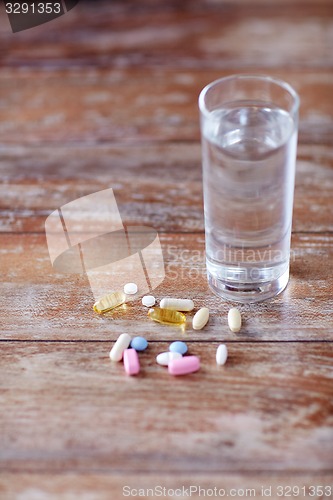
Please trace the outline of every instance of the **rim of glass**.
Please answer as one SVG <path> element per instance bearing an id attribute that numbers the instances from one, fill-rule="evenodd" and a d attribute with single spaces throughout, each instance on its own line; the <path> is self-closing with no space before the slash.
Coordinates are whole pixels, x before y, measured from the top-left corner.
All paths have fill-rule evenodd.
<path id="1" fill-rule="evenodd" d="M 200 92 L 198 102 L 201 113 L 207 117 L 210 117 L 212 112 L 208 110 L 208 109 L 205 103 L 205 98 L 209 90 L 213 87 L 221 83 L 226 82 L 232 80 L 251 80 L 249 79 L 265 81 L 277 85 L 287 91 L 291 95 L 293 102 L 290 113 L 295 115 L 299 108 L 300 98 L 298 94 L 291 85 L 283 80 L 266 75 L 246 74 L 234 74 L 228 76 L 217 79 L 206 85 Z"/>

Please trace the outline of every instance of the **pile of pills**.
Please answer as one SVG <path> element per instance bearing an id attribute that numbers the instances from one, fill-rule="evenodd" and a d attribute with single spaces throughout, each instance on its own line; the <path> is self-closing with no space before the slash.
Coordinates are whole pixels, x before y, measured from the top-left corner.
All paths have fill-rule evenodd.
<path id="1" fill-rule="evenodd" d="M 137 375 L 140 371 L 140 364 L 138 352 L 145 350 L 148 346 L 147 340 L 142 337 L 136 337 L 132 339 L 129 334 L 123 333 L 118 338 L 111 350 L 109 355 L 111 360 L 117 362 L 123 360 L 125 372 L 129 375 Z M 176 376 L 183 375 L 195 372 L 200 369 L 200 359 L 196 356 L 184 356 L 188 350 L 186 343 L 180 341 L 176 341 L 170 344 L 168 352 L 163 352 L 157 355 L 156 361 L 159 365 L 168 367 L 169 374 Z"/>
<path id="2" fill-rule="evenodd" d="M 168 367 L 169 374 L 175 376 L 184 375 L 196 372 L 200 369 L 200 358 L 193 355 L 185 356 L 188 350 L 187 344 L 182 341 L 175 341 L 170 344 L 169 351 L 159 353 L 156 357 L 157 364 Z M 140 371 L 140 363 L 138 353 L 145 350 L 148 346 L 147 340 L 142 337 L 136 337 L 132 339 L 129 334 L 123 333 L 118 338 L 111 350 L 109 355 L 111 360 L 117 362 L 123 360 L 125 372 L 129 375 L 137 375 Z M 216 353 L 216 363 L 221 366 L 225 364 L 228 356 L 227 346 L 222 344 L 218 346 Z"/>
<path id="3" fill-rule="evenodd" d="M 140 371 L 140 364 L 138 355 L 138 351 L 144 351 L 148 347 L 148 343 L 146 339 L 142 337 L 135 337 L 132 339 L 130 335 L 126 333 L 122 333 L 118 338 L 111 350 L 109 356 L 111 360 L 117 362 L 123 360 L 125 372 L 129 375 L 137 375 Z"/>
<path id="4" fill-rule="evenodd" d="M 157 322 L 165 324 L 182 325 L 187 321 L 184 312 L 191 312 L 194 308 L 194 302 L 190 299 L 180 299 L 167 297 L 160 300 L 160 307 L 153 307 L 156 303 L 155 296 L 147 295 L 142 298 L 142 305 L 149 308 L 148 313 L 149 318 Z M 175 376 L 193 373 L 200 369 L 200 358 L 193 355 L 187 355 L 188 347 L 184 341 L 175 341 L 170 344 L 169 351 L 159 353 L 156 358 L 157 365 L 168 367 L 168 373 Z M 123 360 L 125 372 L 129 375 L 137 375 L 140 371 L 140 363 L 138 353 L 147 349 L 148 343 L 146 339 L 138 336 L 133 338 L 127 333 L 123 333 L 119 337 L 110 351 L 110 360 L 117 362 Z M 115 292 L 104 297 L 94 304 L 94 310 L 100 314 L 109 311 L 122 304 L 126 301 L 126 295 L 134 295 L 139 291 L 136 283 L 126 283 L 123 292 Z M 202 330 L 209 321 L 209 311 L 208 307 L 202 307 L 193 315 L 192 324 L 194 330 Z M 242 323 L 240 312 L 235 306 L 228 311 L 228 325 L 230 330 L 236 334 L 240 331 Z M 216 364 L 222 366 L 226 363 L 228 356 L 228 350 L 226 344 L 219 344 L 216 353 Z"/>
<path id="5" fill-rule="evenodd" d="M 194 302 L 190 299 L 164 298 L 160 302 L 160 307 L 151 309 L 148 312 L 148 316 L 153 320 L 165 324 L 176 324 L 180 325 L 186 322 L 186 317 L 184 312 L 191 312 L 194 308 Z M 192 320 L 192 325 L 194 330 L 201 330 L 207 323 L 209 319 L 209 308 L 203 307 L 197 311 Z"/>
<path id="6" fill-rule="evenodd" d="M 176 341 L 171 343 L 169 347 L 169 351 L 171 355 L 171 358 L 168 362 L 168 370 L 169 374 L 177 376 L 179 375 L 183 375 L 195 372 L 200 369 L 200 359 L 196 356 L 183 356 L 188 352 L 188 348 L 185 342 L 180 341 Z M 158 355 L 155 361 L 159 362 L 158 360 L 160 355 Z M 176 355 L 176 358 L 173 356 Z M 163 355 L 164 353 L 160 353 Z"/>
<path id="7" fill-rule="evenodd" d="M 142 305 L 149 308 L 148 315 L 152 320 L 165 324 L 176 324 L 180 325 L 186 322 L 186 317 L 184 312 L 191 312 L 194 308 L 194 303 L 191 299 L 165 298 L 161 299 L 159 308 L 152 308 L 156 303 L 155 297 L 151 295 L 142 296 Z M 126 283 L 123 292 L 114 292 L 105 296 L 94 304 L 93 308 L 97 313 L 102 314 L 111 310 L 123 304 L 126 300 L 126 295 L 135 295 L 138 291 L 138 286 L 134 283 Z M 209 319 L 209 308 L 203 307 L 197 311 L 192 320 L 192 325 L 194 330 L 200 330 L 205 327 Z M 235 333 L 239 332 L 241 327 L 241 316 L 239 311 L 236 307 L 229 309 L 228 318 L 228 324 L 231 331 Z"/>

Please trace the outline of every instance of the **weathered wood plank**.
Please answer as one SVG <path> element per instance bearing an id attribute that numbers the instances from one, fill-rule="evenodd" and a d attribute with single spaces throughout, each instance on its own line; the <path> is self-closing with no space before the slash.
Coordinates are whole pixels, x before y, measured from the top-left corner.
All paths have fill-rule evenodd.
<path id="1" fill-rule="evenodd" d="M 306 471 L 331 471 L 333 456 L 333 394 L 332 373 L 333 343 L 246 344 L 242 343 L 229 344 L 229 358 L 225 367 L 217 367 L 215 361 L 216 343 L 189 343 L 189 352 L 201 356 L 202 370 L 187 377 L 171 378 L 165 369 L 155 364 L 155 355 L 168 347 L 166 342 L 151 343 L 147 351 L 140 355 L 142 370 L 138 377 L 126 377 L 121 363 L 112 363 L 108 357 L 109 343 L 19 343 L 3 342 L 1 346 L 1 411 L 0 418 L 3 440 L 0 453 L 1 469 L 20 471 L 88 471 L 135 473 L 206 473 L 232 471 L 279 471 L 283 472 Z"/>
<path id="2" fill-rule="evenodd" d="M 332 485 L 333 443 L 333 324 L 332 232 L 333 52 L 333 5 L 331 0 L 270 0 L 222 2 L 218 0 L 143 2 L 82 2 L 67 15 L 49 24 L 14 35 L 2 10 L 0 17 L 0 177 L 3 181 L 0 202 L 2 292 L 0 296 L 0 426 L 2 437 L 0 449 L 0 493 L 1 499 L 123 498 L 123 485 L 150 487 L 160 481 L 171 488 L 198 482 L 204 487 L 249 488 L 274 487 L 269 497 L 277 499 L 277 485 Z M 205 274 L 197 94 L 206 83 L 224 75 L 242 72 L 263 72 L 289 81 L 301 95 L 300 143 L 298 161 L 290 285 L 280 297 L 254 306 L 240 306 L 244 321 L 241 333 L 232 335 L 225 320 L 230 305 L 208 292 Z M 93 298 L 86 277 L 56 274 L 50 265 L 44 233 L 44 220 L 51 211 L 73 199 L 107 187 L 114 187 L 124 223 L 153 225 L 160 233 L 167 278 L 154 292 L 157 298 L 173 294 L 193 298 L 197 307 L 208 305 L 212 314 L 205 330 L 195 333 L 188 322 L 185 330 L 151 323 L 139 301 L 102 318 L 92 311 Z M 151 345 L 141 356 L 142 372 L 138 378 L 127 378 L 120 364 L 112 364 L 107 356 L 112 343 L 122 331 L 146 336 Z M 191 353 L 202 356 L 202 371 L 181 379 L 172 378 L 154 360 L 156 354 L 180 337 L 188 342 Z M 228 343 L 229 359 L 225 368 L 215 366 L 215 349 L 221 341 Z M 313 498 L 308 487 L 301 498 Z"/>
<path id="3" fill-rule="evenodd" d="M 295 497 L 311 500 L 318 498 L 315 487 L 318 486 L 318 493 L 325 492 L 328 499 L 332 486 L 332 474 L 309 472 L 305 473 L 248 473 L 190 474 L 125 474 L 94 472 L 76 473 L 69 471 L 65 473 L 3 473 L 0 477 L 0 491 L 2 500 L 12 500 L 16 499 L 33 500 L 40 498 L 51 500 L 56 500 L 60 497 L 64 500 L 71 500 L 76 497 L 84 499 L 105 500 L 122 500 L 127 497 L 148 499 L 161 497 L 170 498 L 175 497 L 184 498 L 189 497 L 195 500 L 203 499 L 204 494 L 212 496 L 211 492 L 216 490 L 216 498 L 221 498 L 229 496 L 237 498 L 243 497 L 262 498 L 268 497 L 277 500 L 285 493 L 294 493 Z"/>
<path id="4" fill-rule="evenodd" d="M 185 332 L 179 327 L 160 325 L 147 318 L 147 309 L 141 305 L 140 299 L 104 316 L 99 316 L 92 310 L 93 298 L 86 276 L 59 274 L 52 269 L 44 235 L 3 235 L 0 266 L 3 279 L 0 301 L 0 334 L 2 339 L 43 340 L 102 340 L 115 339 L 121 332 L 126 331 L 142 334 L 151 340 L 175 340 L 179 336 L 192 340 L 268 341 L 313 340 L 333 340 L 332 314 L 333 310 L 333 279 L 330 270 L 333 257 L 333 236 L 328 234 L 310 235 L 294 235 L 292 243 L 291 280 L 285 292 L 271 301 L 253 305 L 240 305 L 244 320 L 244 326 L 240 334 L 234 334 L 229 331 L 226 318 L 230 304 L 218 298 L 209 291 L 205 274 L 203 234 L 161 234 L 160 237 L 165 263 L 166 277 L 163 283 L 153 292 L 157 299 L 173 295 L 193 298 L 197 308 L 205 305 L 211 309 L 211 319 L 203 331 L 192 331 L 191 318 L 193 313 L 189 314 Z"/>
<path id="5" fill-rule="evenodd" d="M 91 147 L 9 147 L 4 148 L 0 165 L 0 174 L 3 178 L 0 201 L 0 232 L 43 232 L 46 217 L 55 209 L 77 198 L 109 187 L 113 187 L 123 222 L 128 225 L 141 224 L 153 226 L 159 231 L 200 232 L 204 230 L 202 196 L 201 151 L 199 144 L 182 144 L 122 145 Z M 333 230 L 333 206 L 331 202 L 333 185 L 333 146 L 312 146 L 300 145 L 298 155 L 293 225 L 293 232 L 316 232 Z"/>
<path id="6" fill-rule="evenodd" d="M 135 2 L 97 2 L 82 3 L 65 16 L 36 29 L 12 35 L 6 15 L 1 18 L 0 44 L 5 49 L 1 51 L 1 63 L 5 65 L 53 65 L 70 67 L 74 65 L 133 66 L 161 65 L 175 68 L 194 67 L 236 68 L 241 66 L 252 67 L 260 63 L 263 67 L 270 68 L 279 66 L 290 67 L 332 67 L 332 2 L 319 0 L 308 5 L 285 1 L 289 8 L 277 3 L 260 1 L 254 3 L 226 2 L 182 2 L 181 7 L 178 2 L 152 2 L 148 5 Z"/>
<path id="7" fill-rule="evenodd" d="M 50 70 L 30 68 L 6 69 L 1 70 L 0 91 L 1 144 L 35 144 L 52 143 L 73 144 L 78 142 L 88 145 L 104 142 L 124 141 L 128 143 L 140 141 L 162 141 L 199 140 L 199 117 L 197 101 L 201 89 L 209 82 L 235 72 L 232 68 L 214 71 L 205 69 L 188 70 L 185 65 L 181 70 L 158 68 L 105 69 L 91 68 L 73 68 L 66 70 Z M 285 79 L 296 88 L 301 98 L 299 142 L 306 144 L 313 143 L 332 144 L 333 134 L 333 83 L 332 72 L 328 70 L 306 71 L 281 69 L 269 71 L 270 75 Z M 264 66 L 255 65 L 250 72 L 265 73 Z M 236 72 L 246 71 L 245 67 L 239 64 Z"/>

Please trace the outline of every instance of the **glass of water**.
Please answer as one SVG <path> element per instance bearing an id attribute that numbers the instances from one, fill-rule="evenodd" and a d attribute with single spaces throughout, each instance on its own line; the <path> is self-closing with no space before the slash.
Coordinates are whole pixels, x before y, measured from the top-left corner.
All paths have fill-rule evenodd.
<path id="1" fill-rule="evenodd" d="M 235 75 L 212 82 L 203 89 L 199 98 L 201 121 L 206 248 L 206 262 L 209 285 L 216 294 L 230 300 L 246 303 L 260 301 L 273 297 L 286 287 L 289 277 L 290 243 L 292 218 L 298 121 L 299 97 L 288 83 L 264 76 Z"/>

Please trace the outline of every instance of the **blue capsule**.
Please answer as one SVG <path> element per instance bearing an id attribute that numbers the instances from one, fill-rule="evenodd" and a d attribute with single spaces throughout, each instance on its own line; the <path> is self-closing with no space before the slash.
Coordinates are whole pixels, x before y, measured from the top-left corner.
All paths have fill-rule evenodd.
<path id="1" fill-rule="evenodd" d="M 143 337 L 137 336 L 132 339 L 130 346 L 137 351 L 142 351 L 146 349 L 148 345 L 148 344 L 147 340 Z"/>
<path id="2" fill-rule="evenodd" d="M 185 343 L 181 341 L 176 341 L 172 343 L 171 343 L 169 347 L 169 351 L 173 352 L 177 352 L 183 355 L 184 354 L 186 353 L 188 349 L 186 343 Z"/>

